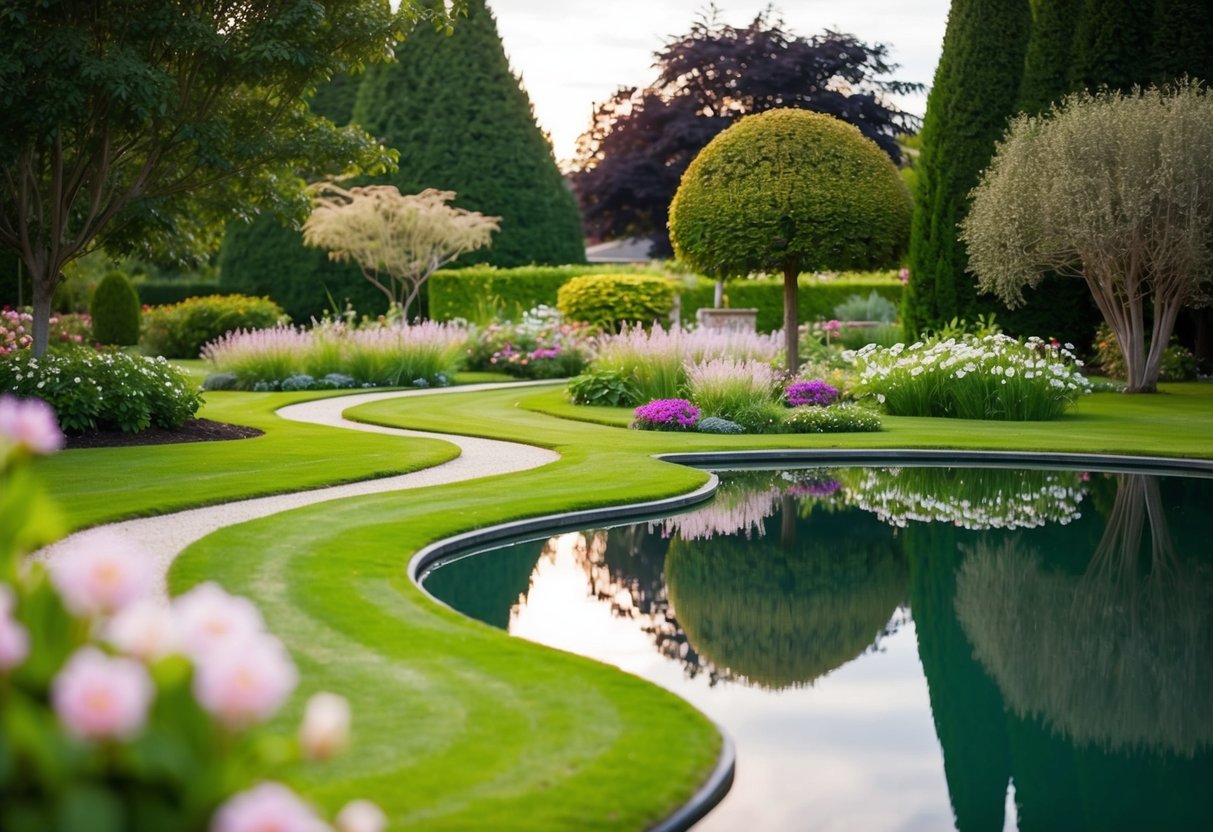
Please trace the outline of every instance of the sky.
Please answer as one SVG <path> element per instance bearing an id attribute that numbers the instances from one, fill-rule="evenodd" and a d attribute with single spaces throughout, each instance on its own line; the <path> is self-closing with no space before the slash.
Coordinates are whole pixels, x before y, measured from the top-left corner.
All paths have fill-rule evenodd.
<path id="1" fill-rule="evenodd" d="M 619 86 L 645 86 L 654 79 L 653 55 L 669 37 L 686 33 L 697 15 L 708 7 L 706 0 L 488 0 L 512 66 L 532 99 L 539 124 L 551 136 L 557 160 L 566 161 L 574 156 L 577 137 L 588 127 L 595 104 L 607 100 Z M 803 37 L 829 29 L 853 34 L 864 42 L 888 44 L 891 62 L 901 65 L 890 78 L 930 84 L 939 58 L 950 0 L 785 0 L 774 5 L 790 31 Z M 721 20 L 733 26 L 746 25 L 768 4 L 766 0 L 717 0 Z M 903 109 L 921 115 L 925 107 L 925 94 L 896 101 Z"/>

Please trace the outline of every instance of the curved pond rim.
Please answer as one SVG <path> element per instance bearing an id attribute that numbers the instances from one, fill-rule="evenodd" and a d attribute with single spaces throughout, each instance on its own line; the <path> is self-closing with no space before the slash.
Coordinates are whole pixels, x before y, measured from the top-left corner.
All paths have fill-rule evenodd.
<path id="1" fill-rule="evenodd" d="M 757 468 L 793 465 L 855 465 L 868 466 L 891 465 L 1044 468 L 1078 468 L 1091 471 L 1182 475 L 1213 478 L 1213 460 L 1107 454 L 929 449 L 833 449 L 748 450 L 654 454 L 655 459 L 698 468 L 722 469 Z M 567 531 L 605 522 L 635 521 L 708 502 L 715 494 L 720 481 L 714 473 L 706 484 L 687 494 L 656 500 L 538 516 L 475 529 L 431 543 L 413 554 L 406 569 L 412 583 L 434 603 L 453 609 L 426 590 L 422 583 L 431 566 L 500 545 L 532 539 L 539 533 Z M 736 753 L 732 739 L 719 724 L 715 725 L 722 738 L 721 753 L 711 774 L 687 802 L 647 832 L 684 832 L 708 814 L 727 795 L 735 777 Z"/>

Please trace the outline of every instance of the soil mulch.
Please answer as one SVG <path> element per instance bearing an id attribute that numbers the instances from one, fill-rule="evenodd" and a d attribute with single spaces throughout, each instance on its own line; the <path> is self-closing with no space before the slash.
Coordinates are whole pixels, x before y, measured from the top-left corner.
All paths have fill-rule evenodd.
<path id="1" fill-rule="evenodd" d="M 66 435 L 66 445 L 68 449 L 135 446 L 195 442 L 219 441 L 249 438 L 263 435 L 264 430 L 203 419 L 189 419 L 178 429 L 151 428 L 137 433 L 128 433 L 120 431 L 99 431 Z"/>

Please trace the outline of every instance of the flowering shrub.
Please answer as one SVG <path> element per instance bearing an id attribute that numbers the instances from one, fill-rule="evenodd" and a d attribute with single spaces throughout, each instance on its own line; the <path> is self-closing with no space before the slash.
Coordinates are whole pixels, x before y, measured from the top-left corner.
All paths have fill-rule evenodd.
<path id="1" fill-rule="evenodd" d="M 260 330 L 231 332 L 203 348 L 203 357 L 210 362 L 216 373 L 234 373 L 238 389 L 277 390 L 292 376 L 306 375 L 316 379 L 338 375 L 347 376 L 360 386 L 444 386 L 454 372 L 467 339 L 467 331 L 454 325 L 430 322 L 412 325 L 375 321 L 363 326 L 355 326 L 344 320 L 317 323 L 311 330 L 285 325 Z"/>
<path id="2" fill-rule="evenodd" d="M 236 330 L 251 330 L 268 328 L 288 320 L 285 311 L 270 299 L 239 295 L 212 295 L 189 298 L 179 303 L 144 308 L 141 345 L 148 353 L 169 358 L 197 358 L 205 344 Z"/>
<path id="3" fill-rule="evenodd" d="M 33 315 L 28 309 L 18 310 L 5 307 L 0 310 L 0 357 L 28 348 L 32 345 L 33 335 Z M 71 345 L 84 344 L 92 339 L 92 324 L 88 315 L 80 314 L 51 315 L 48 341 L 50 345 L 67 344 Z"/>
<path id="4" fill-rule="evenodd" d="M 693 429 L 700 417 L 700 409 L 685 399 L 664 399 L 653 401 L 634 409 L 634 419 L 631 428 L 638 429 L 676 431 Z"/>
<path id="5" fill-rule="evenodd" d="M 872 397 L 894 416 L 936 416 L 974 419 L 1035 420 L 1056 418 L 1090 387 L 1080 370 L 1082 364 L 1071 351 L 1072 345 L 1054 345 L 1033 337 L 1022 343 L 1000 333 L 983 337 L 969 336 L 889 348 L 866 347 L 850 355 L 860 373 L 855 395 Z"/>
<path id="6" fill-rule="evenodd" d="M 36 359 L 27 351 L 0 357 L 0 391 L 39 398 L 51 404 L 64 430 L 85 431 L 108 429 L 137 432 L 152 426 L 173 429 L 195 415 L 202 402 L 198 390 L 185 374 L 161 358 L 152 359 L 118 352 L 98 352 L 84 347 L 50 352 Z"/>
<path id="7" fill-rule="evenodd" d="M 847 403 L 825 406 L 800 406 L 792 408 L 784 418 L 782 425 L 784 431 L 791 433 L 877 432 L 883 429 L 879 413 L 867 408 Z"/>
<path id="8" fill-rule="evenodd" d="M 784 399 L 790 407 L 806 406 L 827 406 L 837 401 L 839 397 L 839 392 L 837 388 L 819 379 L 804 381 L 794 381 L 784 389 Z"/>
<path id="9" fill-rule="evenodd" d="M 295 688 L 298 672 L 282 644 L 267 631 L 256 607 L 212 584 L 202 584 L 166 605 L 153 598 L 145 567 L 147 555 L 114 534 L 85 533 L 56 555 L 49 570 L 25 558 L 31 548 L 57 536 L 53 512 L 31 480 L 27 459 L 61 446 L 63 440 L 50 408 L 40 401 L 0 397 L 0 553 L 0 714 L 0 828 L 7 830 L 80 829 L 180 830 L 209 828 L 217 832 L 258 829 L 293 830 L 326 829 L 315 809 L 282 784 L 260 781 L 266 769 L 299 758 L 321 761 L 342 750 L 349 732 L 349 709 L 343 698 L 321 693 L 310 700 L 296 740 L 266 737 L 262 724 L 278 712 Z M 341 832 L 383 829 L 382 812 L 358 800 L 337 815 Z"/>
<path id="10" fill-rule="evenodd" d="M 600 331 L 595 327 L 581 322 L 565 323 L 557 309 L 542 305 L 524 313 L 518 323 L 507 321 L 493 323 L 473 331 L 467 350 L 466 365 L 471 370 L 499 370 L 516 377 L 540 379 L 576 376 L 583 371 L 589 359 L 593 338 Z"/>

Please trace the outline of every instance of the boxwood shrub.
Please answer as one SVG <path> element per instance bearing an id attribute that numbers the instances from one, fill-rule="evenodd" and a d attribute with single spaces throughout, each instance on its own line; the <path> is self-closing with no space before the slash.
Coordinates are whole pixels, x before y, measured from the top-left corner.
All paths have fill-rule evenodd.
<path id="1" fill-rule="evenodd" d="M 635 275 L 595 274 L 572 278 L 561 287 L 558 293 L 557 306 L 563 316 L 568 320 L 588 322 L 608 330 L 617 330 L 623 323 L 646 324 L 667 319 L 675 303 L 675 286 L 671 280 L 663 277 Z"/>
<path id="2" fill-rule="evenodd" d="M 150 308 L 145 311 L 141 345 L 148 353 L 169 358 L 197 358 L 205 344 L 237 329 L 262 329 L 274 326 L 285 318 L 284 310 L 268 298 L 259 298 L 240 295 L 222 295 L 190 298 L 180 303 Z"/>

